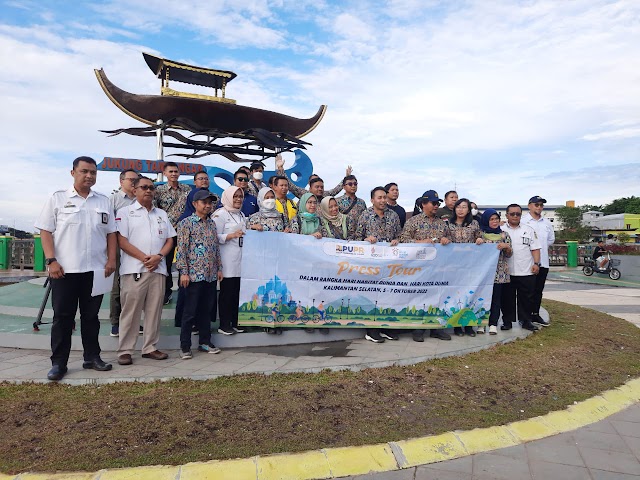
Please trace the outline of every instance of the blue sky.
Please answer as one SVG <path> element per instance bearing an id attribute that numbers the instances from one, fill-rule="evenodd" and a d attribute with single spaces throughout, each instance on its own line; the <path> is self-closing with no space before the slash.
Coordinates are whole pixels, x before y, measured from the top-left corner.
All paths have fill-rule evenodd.
<path id="1" fill-rule="evenodd" d="M 573 199 L 579 204 L 602 204 L 621 196 L 640 195 L 640 3 L 634 0 L 514 1 L 318 1 L 104 0 L 95 2 L 0 0 L 0 94 L 2 99 L 0 141 L 4 172 L 0 179 L 0 222 L 30 230 L 48 194 L 70 184 L 70 163 L 75 156 L 154 158 L 156 148 L 150 139 L 105 136 L 97 130 L 138 126 L 106 99 L 92 71 L 101 66 L 116 85 L 133 93 L 158 94 L 159 84 L 142 59 L 141 51 L 192 64 L 235 71 L 238 75 L 226 93 L 240 103 L 302 117 L 312 116 L 321 103 L 329 106 L 321 125 L 305 139 L 314 144 L 306 152 L 329 187 L 337 183 L 349 163 L 359 178 L 361 196 L 367 199 L 370 188 L 394 180 L 400 185 L 400 202 L 408 208 L 424 190 L 434 188 L 442 194 L 453 187 L 479 204 L 523 203 L 537 193 L 557 205 Z M 116 174 L 100 173 L 96 189 L 108 193 L 118 184 Z M 231 169 L 230 162 L 210 156 L 209 164 Z M 191 88 L 173 83 L 173 88 Z"/>

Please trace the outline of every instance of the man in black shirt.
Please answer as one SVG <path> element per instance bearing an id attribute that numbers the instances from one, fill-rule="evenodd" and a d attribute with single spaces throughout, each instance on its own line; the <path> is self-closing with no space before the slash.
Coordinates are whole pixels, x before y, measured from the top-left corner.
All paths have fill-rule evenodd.
<path id="1" fill-rule="evenodd" d="M 608 260 L 605 254 L 606 252 L 603 240 L 600 240 L 594 250 L 592 257 L 595 262 L 596 267 L 601 270 L 605 269 L 608 262 Z"/>

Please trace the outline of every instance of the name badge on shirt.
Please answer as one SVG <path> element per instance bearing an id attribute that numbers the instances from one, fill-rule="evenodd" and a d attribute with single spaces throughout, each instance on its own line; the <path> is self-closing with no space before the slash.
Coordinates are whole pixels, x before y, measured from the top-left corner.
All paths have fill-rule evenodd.
<path id="1" fill-rule="evenodd" d="M 105 225 L 108 224 L 108 213 L 101 212 L 101 223 Z"/>
<path id="2" fill-rule="evenodd" d="M 531 239 L 528 237 L 522 237 L 523 244 L 526 245 L 530 245 L 531 243 Z"/>

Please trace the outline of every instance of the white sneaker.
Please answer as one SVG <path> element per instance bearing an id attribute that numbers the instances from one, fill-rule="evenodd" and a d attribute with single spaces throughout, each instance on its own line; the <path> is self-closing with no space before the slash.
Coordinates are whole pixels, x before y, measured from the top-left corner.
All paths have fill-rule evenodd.
<path id="1" fill-rule="evenodd" d="M 235 332 L 231 330 L 225 330 L 221 328 L 220 328 L 217 330 L 219 334 L 228 335 L 233 335 Z"/>
<path id="2" fill-rule="evenodd" d="M 238 327 L 233 327 L 233 330 L 237 333 L 244 333 L 245 331 L 245 330 Z"/>
<path id="3" fill-rule="evenodd" d="M 489 334 L 492 335 L 497 335 L 497 326 L 493 325 L 492 325 L 490 326 L 489 327 Z"/>
<path id="4" fill-rule="evenodd" d="M 477 334 L 484 334 L 485 332 L 485 327 L 483 326 L 479 326 L 476 331 Z"/>

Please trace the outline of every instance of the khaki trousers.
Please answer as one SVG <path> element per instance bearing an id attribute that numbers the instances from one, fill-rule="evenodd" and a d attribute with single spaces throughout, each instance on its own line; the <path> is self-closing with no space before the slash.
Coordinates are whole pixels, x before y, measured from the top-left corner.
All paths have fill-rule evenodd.
<path id="1" fill-rule="evenodd" d="M 122 310 L 119 325 L 119 342 L 118 355 L 132 354 L 139 334 L 142 313 L 144 310 L 144 324 L 142 354 L 150 353 L 156 350 L 156 345 L 159 339 L 159 332 L 166 278 L 163 274 L 146 272 L 141 274 L 139 280 L 135 282 L 135 274 L 126 274 L 121 276 L 121 292 Z"/>

